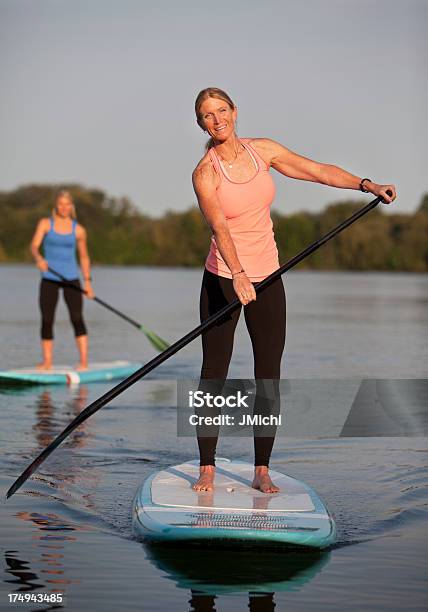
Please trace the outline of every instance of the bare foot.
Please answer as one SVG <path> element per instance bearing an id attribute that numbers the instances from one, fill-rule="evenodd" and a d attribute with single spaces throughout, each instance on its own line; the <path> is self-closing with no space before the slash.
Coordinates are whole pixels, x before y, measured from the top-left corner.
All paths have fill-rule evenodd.
<path id="1" fill-rule="evenodd" d="M 52 368 L 52 363 L 47 362 L 43 362 L 36 365 L 36 369 L 41 370 L 51 370 Z"/>
<path id="2" fill-rule="evenodd" d="M 267 466 L 256 466 L 253 480 L 252 487 L 264 493 L 275 493 L 279 491 L 279 487 L 275 486 L 269 475 L 269 471 Z"/>
<path id="3" fill-rule="evenodd" d="M 211 465 L 206 465 L 204 466 L 200 466 L 200 476 L 197 482 L 192 485 L 192 489 L 196 491 L 212 491 L 214 486 L 215 466 Z"/>
<path id="4" fill-rule="evenodd" d="M 88 364 L 80 363 L 75 367 L 76 372 L 77 371 L 83 371 L 88 369 Z"/>

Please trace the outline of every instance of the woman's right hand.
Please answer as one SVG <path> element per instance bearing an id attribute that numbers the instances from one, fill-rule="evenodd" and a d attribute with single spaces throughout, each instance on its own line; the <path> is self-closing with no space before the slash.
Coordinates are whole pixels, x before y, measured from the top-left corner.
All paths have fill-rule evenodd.
<path id="1" fill-rule="evenodd" d="M 36 261 L 36 264 L 38 268 L 40 271 L 44 272 L 48 271 L 48 262 L 42 257 Z"/>
<path id="2" fill-rule="evenodd" d="M 256 294 L 255 289 L 253 285 L 244 272 L 236 274 L 233 278 L 233 286 L 236 294 L 241 303 L 245 306 L 250 302 L 256 299 Z"/>

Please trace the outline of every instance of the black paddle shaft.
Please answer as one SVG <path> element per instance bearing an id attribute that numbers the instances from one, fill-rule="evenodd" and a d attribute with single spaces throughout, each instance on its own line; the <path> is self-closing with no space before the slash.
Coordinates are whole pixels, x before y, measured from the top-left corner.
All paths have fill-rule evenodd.
<path id="1" fill-rule="evenodd" d="M 141 324 L 134 320 L 115 308 L 108 304 L 98 297 L 94 296 L 93 300 L 97 302 L 104 307 L 122 318 L 137 328 L 141 330 Z M 58 272 L 49 267 L 48 266 L 48 271 L 60 278 L 62 282 L 65 286 L 80 292 L 85 295 L 88 293 L 85 290 L 78 286 L 74 285 L 68 281 L 65 277 Z"/>
<path id="2" fill-rule="evenodd" d="M 26 469 L 9 489 L 6 495 L 6 499 L 14 494 L 43 462 L 63 441 L 66 437 L 88 418 L 132 385 L 168 359 L 204 332 L 220 321 L 224 317 L 240 306 L 241 302 L 237 298 L 213 315 L 132 374 L 84 409 L 63 431 L 56 439 L 52 441 Z M 258 284 L 255 290 L 257 294 L 319 248 L 328 241 L 378 205 L 382 201 L 382 197 L 378 197 L 348 218 L 287 262 L 265 279 Z"/>

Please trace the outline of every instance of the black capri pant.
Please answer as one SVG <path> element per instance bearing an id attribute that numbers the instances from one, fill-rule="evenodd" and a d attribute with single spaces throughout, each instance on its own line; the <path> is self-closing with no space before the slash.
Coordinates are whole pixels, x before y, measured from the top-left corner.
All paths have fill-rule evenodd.
<path id="1" fill-rule="evenodd" d="M 281 277 L 257 295 L 257 300 L 249 303 L 244 309 L 245 322 L 250 335 L 254 357 L 254 375 L 257 387 L 254 414 L 279 414 L 280 406 L 279 381 L 281 360 L 285 344 L 286 326 L 286 302 L 284 286 Z M 203 361 L 199 388 L 215 394 L 220 393 L 223 383 L 226 379 L 232 354 L 234 335 L 242 307 L 237 309 L 202 335 Z M 200 317 L 202 322 L 236 298 L 232 279 L 224 278 L 205 270 L 202 283 L 200 299 Z M 209 437 L 202 437 L 197 429 L 201 465 L 214 465 L 218 433 L 218 428 L 212 426 Z M 267 437 L 259 437 L 255 426 L 254 435 L 255 465 L 268 465 L 274 441 L 274 435 Z"/>
<path id="2" fill-rule="evenodd" d="M 64 283 L 46 279 L 42 279 L 40 284 L 39 303 L 41 314 L 41 338 L 45 340 L 50 340 L 54 338 L 53 331 L 54 318 L 59 296 L 59 292 L 62 287 L 63 291 L 63 296 L 69 312 L 70 320 L 74 329 L 74 333 L 76 337 L 88 334 L 86 328 L 83 318 L 83 300 L 82 293 L 68 286 Z M 77 279 L 66 282 L 79 288 L 81 287 L 80 281 Z"/>

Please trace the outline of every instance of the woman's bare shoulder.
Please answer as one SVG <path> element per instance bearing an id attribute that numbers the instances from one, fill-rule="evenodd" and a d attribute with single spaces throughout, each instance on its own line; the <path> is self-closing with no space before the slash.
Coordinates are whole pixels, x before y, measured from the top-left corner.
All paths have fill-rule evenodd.
<path id="1" fill-rule="evenodd" d="M 48 217 L 44 217 L 40 219 L 38 223 L 38 228 L 44 231 L 49 231 L 51 223 L 51 219 Z"/>
<path id="2" fill-rule="evenodd" d="M 78 223 L 77 222 L 75 231 L 76 233 L 76 237 L 79 238 L 86 238 L 86 231 L 83 225 L 82 225 Z"/>
<path id="3" fill-rule="evenodd" d="M 269 152 L 279 144 L 272 139 L 268 138 L 248 138 L 243 140 L 248 142 L 252 146 L 259 152 Z"/>
<path id="4" fill-rule="evenodd" d="M 276 156 L 281 145 L 272 139 L 268 138 L 254 138 L 250 139 L 247 139 L 248 143 L 251 145 L 264 161 L 267 166 L 270 166 L 274 157 Z"/>
<path id="5" fill-rule="evenodd" d="M 198 163 L 194 170 L 193 169 L 192 177 L 194 184 L 200 184 L 201 182 L 213 180 L 216 176 L 208 151 L 204 156 Z"/>

